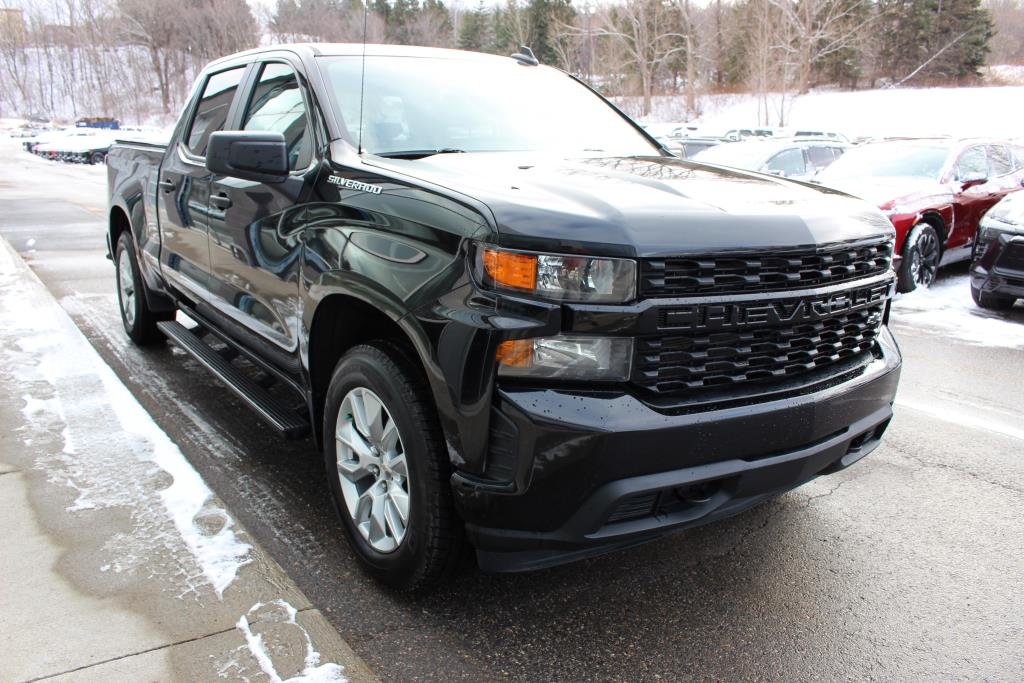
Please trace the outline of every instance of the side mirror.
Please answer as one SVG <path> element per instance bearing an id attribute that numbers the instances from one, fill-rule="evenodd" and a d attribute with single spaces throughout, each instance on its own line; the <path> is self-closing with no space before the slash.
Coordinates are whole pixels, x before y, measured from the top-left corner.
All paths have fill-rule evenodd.
<path id="1" fill-rule="evenodd" d="M 210 134 L 207 150 L 206 168 L 213 173 L 259 182 L 276 183 L 284 181 L 289 175 L 289 162 L 284 136 L 280 133 L 256 131 L 221 131 Z"/>
<path id="2" fill-rule="evenodd" d="M 971 173 L 968 173 L 958 179 L 961 185 L 961 189 L 965 190 L 975 186 L 981 185 L 988 182 L 988 178 L 984 173 L 978 172 Z"/>

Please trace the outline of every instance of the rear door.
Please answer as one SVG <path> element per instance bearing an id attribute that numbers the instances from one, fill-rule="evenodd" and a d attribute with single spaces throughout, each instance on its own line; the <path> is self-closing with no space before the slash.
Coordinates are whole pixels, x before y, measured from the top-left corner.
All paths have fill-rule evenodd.
<path id="1" fill-rule="evenodd" d="M 210 201 L 210 242 L 214 296 L 212 302 L 221 314 L 230 319 L 224 330 L 251 348 L 259 349 L 282 369 L 291 372 L 297 357 L 298 295 L 297 267 L 301 249 L 298 235 L 289 229 L 290 220 L 313 187 L 318 165 L 315 147 L 323 137 L 312 126 L 310 97 L 297 65 L 282 58 L 255 63 L 253 83 L 241 113 L 239 128 L 243 130 L 280 132 L 285 136 L 291 174 L 281 183 L 264 183 L 217 175 L 212 178 Z"/>
<path id="2" fill-rule="evenodd" d="M 809 164 L 808 174 L 812 176 L 830 165 L 837 157 L 833 154 L 833 146 L 825 144 L 812 144 L 807 144 L 806 151 L 807 157 Z"/>
<path id="3" fill-rule="evenodd" d="M 208 239 L 211 175 L 205 167 L 205 153 L 210 134 L 223 128 L 235 103 L 236 96 L 246 72 L 244 65 L 209 74 L 200 87 L 180 134 L 168 149 L 161 166 L 157 189 L 161 236 L 161 265 L 163 274 L 171 284 L 193 299 L 206 299 L 209 291 L 210 255 Z"/>

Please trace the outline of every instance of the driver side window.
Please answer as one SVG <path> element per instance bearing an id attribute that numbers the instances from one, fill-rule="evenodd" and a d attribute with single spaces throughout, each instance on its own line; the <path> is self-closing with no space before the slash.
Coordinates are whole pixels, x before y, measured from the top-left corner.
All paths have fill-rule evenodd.
<path id="1" fill-rule="evenodd" d="M 286 64 L 271 62 L 263 65 L 260 77 L 254 89 L 246 111 L 242 129 L 248 131 L 278 132 L 284 135 L 291 170 L 307 168 L 312 159 L 312 139 L 308 128 L 305 103 L 294 70 Z"/>
<path id="2" fill-rule="evenodd" d="M 975 177 L 988 177 L 988 163 L 984 146 L 975 146 L 969 148 L 962 153 L 958 160 L 956 170 L 956 179 L 962 181 L 968 178 Z"/>

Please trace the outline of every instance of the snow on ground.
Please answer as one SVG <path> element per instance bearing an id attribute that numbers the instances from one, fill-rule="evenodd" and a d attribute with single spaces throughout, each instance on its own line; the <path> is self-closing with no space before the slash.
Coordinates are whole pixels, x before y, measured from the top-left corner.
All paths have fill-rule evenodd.
<path id="1" fill-rule="evenodd" d="M 235 626 L 244 634 L 248 651 L 258 663 L 262 671 L 272 683 L 343 683 L 347 680 L 343 675 L 343 667 L 333 663 L 320 664 L 321 655 L 314 649 L 309 632 L 296 622 L 297 610 L 285 600 L 275 600 L 268 604 L 258 603 L 252 607 L 246 615 L 239 618 Z M 277 670 L 262 635 L 255 632 L 250 622 L 256 624 L 269 622 L 286 624 L 296 629 L 301 633 L 305 650 L 303 671 L 285 681 Z M 221 669 L 221 676 L 227 676 L 237 663 L 233 661 Z"/>
<path id="2" fill-rule="evenodd" d="M 51 457 L 40 455 L 34 466 L 75 491 L 78 498 L 67 509 L 74 514 L 88 514 L 97 510 L 120 508 L 130 512 L 135 530 L 112 539 L 107 546 L 112 560 L 100 570 L 148 572 L 148 558 L 158 554 L 175 558 L 178 573 L 164 578 L 182 596 L 208 585 L 220 598 L 243 566 L 251 561 L 251 546 L 237 535 L 233 518 L 213 499 L 213 494 L 179 450 L 98 355 L 78 329 L 54 301 L 35 296 L 8 245 L 0 244 L 0 329 L 2 368 L 25 403 L 23 413 L 29 426 L 21 436 L 26 445 L 59 433 L 63 441 L 63 452 Z"/>
<path id="3" fill-rule="evenodd" d="M 1024 100 L 1024 86 L 947 88 L 899 88 L 853 91 L 815 91 L 793 99 L 786 122 L 786 128 L 838 131 L 852 138 L 860 136 L 915 136 L 950 135 L 958 137 L 981 136 L 1024 137 L 1024 121 L 1021 117 L 1021 104 Z M 751 94 L 735 95 L 706 95 L 700 101 L 702 115 L 697 121 L 701 134 L 716 135 L 733 128 L 759 126 L 758 98 Z M 684 121 L 685 117 L 682 96 L 655 97 L 653 114 L 644 121 Z M 637 113 L 634 98 L 622 98 L 628 112 Z M 777 98 L 771 97 L 770 106 L 776 106 Z M 777 124 L 777 118 L 773 113 L 770 123 Z"/>
<path id="4" fill-rule="evenodd" d="M 891 319 L 893 323 L 930 331 L 972 344 L 1024 349 L 1024 308 L 1020 303 L 1010 313 L 995 313 L 980 308 L 974 303 L 970 292 L 969 275 L 958 275 L 941 277 L 930 288 L 898 296 L 893 305 Z"/>

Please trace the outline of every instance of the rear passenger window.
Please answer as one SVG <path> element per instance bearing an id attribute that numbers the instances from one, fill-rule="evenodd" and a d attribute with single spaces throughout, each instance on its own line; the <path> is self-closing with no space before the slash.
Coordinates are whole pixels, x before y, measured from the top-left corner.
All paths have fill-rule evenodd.
<path id="1" fill-rule="evenodd" d="M 289 167 L 293 170 L 307 167 L 312 159 L 312 147 L 307 122 L 305 103 L 295 72 L 291 67 L 281 63 L 266 63 L 248 105 L 242 130 L 276 132 L 284 135 L 289 161 Z"/>
<path id="2" fill-rule="evenodd" d="M 210 134 L 223 129 L 230 106 L 245 71 L 244 66 L 213 74 L 208 77 L 199 102 L 191 122 L 186 145 L 189 151 L 198 156 L 205 156 Z"/>
<path id="3" fill-rule="evenodd" d="M 822 169 L 831 164 L 834 159 L 831 148 L 823 146 L 808 146 L 806 150 L 811 164 L 815 169 Z"/>

